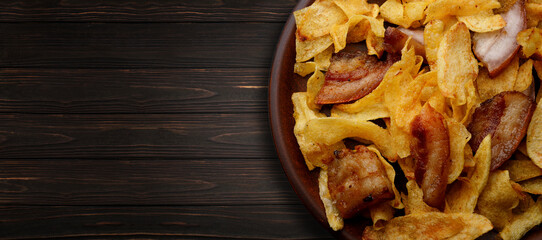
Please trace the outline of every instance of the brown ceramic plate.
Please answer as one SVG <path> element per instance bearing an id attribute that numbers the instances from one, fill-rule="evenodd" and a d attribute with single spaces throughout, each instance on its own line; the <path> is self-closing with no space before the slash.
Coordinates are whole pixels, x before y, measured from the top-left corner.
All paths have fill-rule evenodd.
<path id="1" fill-rule="evenodd" d="M 269 85 L 269 108 L 270 122 L 277 152 L 285 172 L 293 188 L 304 204 L 316 219 L 336 237 L 342 239 L 361 239 L 362 234 L 364 227 L 371 223 L 370 219 L 363 219 L 349 220 L 345 221 L 345 226 L 343 230 L 335 232 L 330 229 L 326 219 L 323 205 L 319 197 L 317 180 L 318 176 L 318 170 L 309 172 L 306 166 L 293 132 L 294 125 L 293 110 L 293 106 L 291 100 L 291 95 L 295 92 L 306 91 L 306 81 L 292 72 L 295 61 L 295 21 L 292 13 L 291 14 L 281 34 L 276 50 Z M 538 226 L 530 232 L 525 239 L 531 240 L 538 239 L 542 239 L 542 228 Z M 313 2 L 313 0 L 300 0 L 294 11 L 307 6 Z"/>

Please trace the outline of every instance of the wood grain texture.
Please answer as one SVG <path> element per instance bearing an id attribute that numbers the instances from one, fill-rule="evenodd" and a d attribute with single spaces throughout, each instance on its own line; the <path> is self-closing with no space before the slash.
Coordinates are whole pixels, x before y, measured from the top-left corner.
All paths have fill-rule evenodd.
<path id="1" fill-rule="evenodd" d="M 0 69 L 0 112 L 7 113 L 222 113 L 267 112 L 267 96 L 269 72 L 268 68 L 221 68 L 199 69 L 43 69 L 11 68 L 13 69 Z"/>
<path id="2" fill-rule="evenodd" d="M 224 158 L 276 158 L 275 151 L 270 133 L 268 129 L 267 114 L 120 114 L 106 115 L 102 114 L 68 115 L 44 115 L 14 114 L 12 115 L 0 115 L 0 145 L 0 155 L 5 159 L 15 158 L 30 159 L 34 158 L 39 159 L 47 158 L 56 159 L 84 158 L 89 159 L 125 159 L 172 158 L 177 159 Z"/>
<path id="3" fill-rule="evenodd" d="M 207 22 L 214 21 L 218 22 L 251 21 L 284 22 L 296 3 L 294 0 L 253 1 L 245 0 L 241 1 L 233 0 L 215 0 L 195 1 L 173 0 L 150 1 L 138 0 L 118 0 L 114 1 L 102 0 L 89 0 L 85 1 L 71 0 L 58 1 L 54 0 L 22 0 L 18 1 L 0 1 L 0 21 L 7 22 L 36 21 L 54 21 L 117 22 Z"/>
<path id="4" fill-rule="evenodd" d="M 8 160 L 0 161 L 0 205 L 97 205 L 220 205 L 295 204 L 301 204 L 285 177 L 278 159 L 255 159 L 245 160 L 239 159 L 159 160 L 113 160 L 107 161 L 93 160 Z"/>
<path id="5" fill-rule="evenodd" d="M 274 48 L 282 27 L 283 23 L 55 23 L 30 23 L 0 23 L 0 31 L 3 35 L 0 39 L 0 67 L 94 68 L 183 68 L 270 67 Z"/>
<path id="6" fill-rule="evenodd" d="M 166 207 L 84 207 L 20 206 L 0 207 L 0 227 L 4 238 L 13 239 L 25 239 L 48 238 L 61 239 L 65 238 L 88 239 L 107 239 L 111 238 L 134 239 L 258 239 L 332 239 L 330 235 L 314 220 L 302 205 L 262 205 L 258 206 L 202 206 Z"/>

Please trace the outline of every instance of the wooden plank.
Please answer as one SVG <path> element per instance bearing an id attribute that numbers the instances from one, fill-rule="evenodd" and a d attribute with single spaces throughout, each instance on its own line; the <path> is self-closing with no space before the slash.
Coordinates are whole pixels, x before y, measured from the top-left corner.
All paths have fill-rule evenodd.
<path id="1" fill-rule="evenodd" d="M 268 129 L 268 116 L 264 113 L 254 114 L 249 114 L 90 114 L 78 115 L 8 114 L 0 115 L 0 156 L 5 159 L 72 159 L 76 158 L 93 159 L 127 159 L 170 158 L 174 159 L 227 158 L 237 159 L 242 158 L 276 158 L 275 151 L 271 135 Z"/>
<path id="2" fill-rule="evenodd" d="M 7 113 L 211 113 L 267 112 L 267 89 L 269 74 L 268 68 L 224 68 L 200 69 L 47 69 L 10 68 L 0 70 L 0 112 Z"/>
<path id="3" fill-rule="evenodd" d="M 269 67 L 273 56 L 273 52 L 283 25 L 282 23 L 55 23 L 0 23 L 0 67 L 92 68 L 182 68 Z"/>
<path id="4" fill-rule="evenodd" d="M 151 1 L 137 0 L 118 0 L 114 1 L 100 0 L 89 0 L 85 1 L 71 0 L 43 0 L 39 1 L 27 0 L 20 0 L 16 1 L 0 1 L 0 21 L 9 22 L 34 21 L 38 22 L 49 21 L 69 21 L 73 22 L 82 21 L 87 22 L 91 21 L 98 22 L 185 22 L 189 21 L 208 22 L 256 21 L 277 22 L 283 22 L 296 4 L 296 0 L 277 0 L 271 1 L 263 0 L 241 1 L 194 1 L 172 0 Z"/>
<path id="5" fill-rule="evenodd" d="M 301 204 L 289 184 L 278 159 L 231 159 L 221 160 L 217 159 L 185 160 L 112 160 L 108 161 L 94 160 L 68 160 L 0 160 L 0 204 L 55 205 L 216 205 L 292 204 Z"/>
<path id="6" fill-rule="evenodd" d="M 84 207 L 18 206 L 0 206 L 0 230 L 2 237 L 8 239 L 70 238 L 84 239 L 109 238 L 180 239 L 318 239 L 332 239 L 331 235 L 300 205 L 255 205 L 253 206 L 218 206 L 212 207 L 204 206 L 166 207 Z"/>

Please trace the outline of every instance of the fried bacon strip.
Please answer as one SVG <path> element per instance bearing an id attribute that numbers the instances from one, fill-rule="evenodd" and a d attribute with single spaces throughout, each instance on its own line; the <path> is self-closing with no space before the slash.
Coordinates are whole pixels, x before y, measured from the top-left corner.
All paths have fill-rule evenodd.
<path id="1" fill-rule="evenodd" d="M 474 152 L 476 151 L 484 137 L 491 133 L 492 137 L 491 144 L 492 144 L 491 171 L 495 170 L 511 157 L 525 135 L 533 113 L 536 107 L 536 103 L 529 97 L 521 92 L 503 92 L 484 102 L 475 110 L 472 121 L 467 128 L 471 132 L 472 137 L 469 143 Z"/>
<path id="2" fill-rule="evenodd" d="M 411 132 L 413 139 L 411 146 L 411 151 L 415 160 L 415 177 L 418 184 L 421 188 L 424 194 L 424 201 L 430 206 L 441 209 L 444 207 L 444 200 L 450 164 L 450 150 L 448 129 L 444 118 L 440 113 L 435 110 L 427 103 L 422 109 L 419 115 L 415 117 L 411 124 Z"/>
<path id="3" fill-rule="evenodd" d="M 392 184 L 387 177 L 384 167 L 375 153 L 369 150 L 364 145 L 357 145 L 354 150 L 344 149 L 335 153 L 336 157 L 328 166 L 328 185 L 332 199 L 336 201 L 337 208 L 343 218 L 349 218 L 355 216 L 359 211 L 383 201 L 393 199 Z"/>
<path id="4" fill-rule="evenodd" d="M 385 32 L 384 43 L 384 47 L 386 52 L 391 53 L 400 53 L 402 49 L 406 43 L 409 37 L 412 37 L 409 43 L 409 47 L 414 47 L 416 55 L 423 56 L 425 59 L 425 51 L 423 34 L 423 30 L 412 30 L 399 27 L 400 28 L 388 27 Z"/>
<path id="5" fill-rule="evenodd" d="M 360 99 L 371 92 L 379 85 L 388 69 L 396 61 L 400 59 L 396 56 L 392 56 L 388 55 L 386 61 L 380 61 L 377 57 L 368 55 L 366 50 L 358 50 L 352 51 L 342 51 L 336 54 L 332 57 L 329 69 L 325 76 L 325 81 L 322 87 L 316 97 L 316 104 L 327 104 L 344 103 Z"/>
<path id="6" fill-rule="evenodd" d="M 507 24 L 503 29 L 491 32 L 483 33 L 475 33 L 473 36 L 473 50 L 477 58 L 488 68 L 490 77 L 496 77 L 501 71 L 505 69 L 512 60 L 520 47 L 516 40 L 517 33 L 527 28 L 527 21 L 524 0 L 517 0 L 517 2 L 506 12 L 501 15 Z"/>

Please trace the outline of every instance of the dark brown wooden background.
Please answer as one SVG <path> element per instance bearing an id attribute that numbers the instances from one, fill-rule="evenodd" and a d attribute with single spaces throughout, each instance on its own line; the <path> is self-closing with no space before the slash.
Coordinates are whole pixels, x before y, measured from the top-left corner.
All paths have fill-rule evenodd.
<path id="1" fill-rule="evenodd" d="M 202 1 L 182 0 L 141 1 L 137 0 L 19 0 L 0 2 L 0 237 L 8 239 L 61 238 L 138 238 L 229 239 L 238 238 L 263 239 L 318 239 L 331 238 L 330 234 L 313 219 L 292 190 L 276 156 L 268 124 L 267 103 L 268 80 L 274 50 L 281 30 L 296 0 L 206 0 Z"/>

